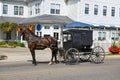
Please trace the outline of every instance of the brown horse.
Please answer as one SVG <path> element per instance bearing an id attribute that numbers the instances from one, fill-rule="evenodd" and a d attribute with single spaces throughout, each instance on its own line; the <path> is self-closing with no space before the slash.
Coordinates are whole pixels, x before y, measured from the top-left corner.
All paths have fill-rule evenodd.
<path id="1" fill-rule="evenodd" d="M 54 38 L 49 36 L 50 37 L 44 37 L 44 38 L 36 36 L 35 34 L 26 27 L 25 26 L 23 27 L 18 27 L 18 33 L 19 31 L 21 35 L 24 35 L 26 42 L 27 40 L 28 46 L 29 48 L 32 56 L 33 62 L 31 62 L 35 65 L 37 65 L 36 59 L 35 56 L 35 49 L 42 50 L 46 48 L 50 48 L 52 52 L 52 57 L 50 62 L 48 63 L 51 64 L 53 63 L 53 58 L 55 58 L 55 62 L 57 63 L 58 61 L 56 56 L 58 52 L 58 46 L 57 42 L 58 44 L 57 39 Z"/>

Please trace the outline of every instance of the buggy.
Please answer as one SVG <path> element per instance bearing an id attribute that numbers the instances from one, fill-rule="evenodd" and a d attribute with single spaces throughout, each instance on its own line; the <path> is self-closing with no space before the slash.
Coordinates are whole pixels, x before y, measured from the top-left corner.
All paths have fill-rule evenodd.
<path id="1" fill-rule="evenodd" d="M 105 56 L 105 52 L 103 48 L 99 46 L 97 46 L 93 48 L 92 49 L 93 39 L 93 31 L 91 30 L 83 30 L 75 29 L 71 29 L 69 30 L 63 31 L 63 47 L 65 54 L 65 62 L 69 64 L 73 63 L 71 64 L 77 63 L 81 61 L 83 62 L 84 61 L 89 61 L 93 63 L 98 63 L 96 64 L 101 63 L 104 61 Z"/>

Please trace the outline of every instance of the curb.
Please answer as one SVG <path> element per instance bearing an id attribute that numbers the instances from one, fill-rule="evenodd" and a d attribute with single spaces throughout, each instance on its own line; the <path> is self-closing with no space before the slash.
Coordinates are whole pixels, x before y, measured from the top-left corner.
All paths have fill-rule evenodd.
<path id="1" fill-rule="evenodd" d="M 106 55 L 106 58 L 120 58 L 120 55 Z"/>

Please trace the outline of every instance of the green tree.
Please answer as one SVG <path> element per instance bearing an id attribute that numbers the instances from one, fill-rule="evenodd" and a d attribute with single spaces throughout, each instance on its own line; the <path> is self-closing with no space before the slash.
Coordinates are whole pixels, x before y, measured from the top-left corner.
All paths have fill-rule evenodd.
<path id="1" fill-rule="evenodd" d="M 0 28 L 6 35 L 6 40 L 10 40 L 11 38 L 11 33 L 13 29 L 17 27 L 17 24 L 15 23 L 3 22 L 4 23 L 0 23 Z"/>

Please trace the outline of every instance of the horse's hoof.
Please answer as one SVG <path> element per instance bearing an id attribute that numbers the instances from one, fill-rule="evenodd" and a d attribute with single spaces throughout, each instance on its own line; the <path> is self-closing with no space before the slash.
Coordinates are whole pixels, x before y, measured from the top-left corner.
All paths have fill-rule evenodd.
<path id="1" fill-rule="evenodd" d="M 55 63 L 58 64 L 59 62 L 60 61 L 56 60 Z"/>
<path id="2" fill-rule="evenodd" d="M 37 66 L 37 63 L 34 63 L 35 66 Z"/>
<path id="3" fill-rule="evenodd" d="M 36 66 L 37 66 L 37 63 L 35 62 L 31 63 Z"/>
<path id="4" fill-rule="evenodd" d="M 54 62 L 49 62 L 49 65 L 52 65 L 53 63 Z"/>

